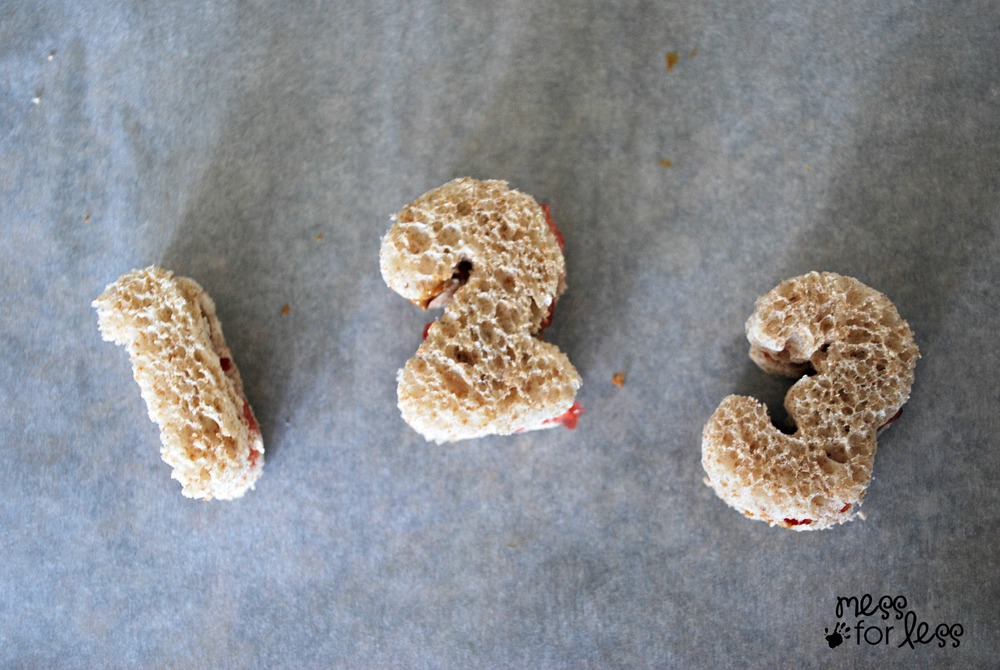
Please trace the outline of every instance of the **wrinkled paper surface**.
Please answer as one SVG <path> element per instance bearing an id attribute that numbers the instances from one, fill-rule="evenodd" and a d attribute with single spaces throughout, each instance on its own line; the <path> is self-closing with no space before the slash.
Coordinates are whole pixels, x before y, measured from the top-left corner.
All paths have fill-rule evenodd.
<path id="1" fill-rule="evenodd" d="M 0 472 L 0 665 L 7 667 L 849 667 L 983 667 L 997 656 L 999 459 L 996 405 L 1000 204 L 1000 11 L 995 3 L 495 3 L 477 10 L 460 3 L 105 3 L 9 2 L 0 13 L 0 282 L 2 468 Z M 426 190 L 464 175 L 505 180 L 549 205 L 565 237 L 569 287 L 545 336 L 568 353 L 584 379 L 581 426 L 435 447 L 408 428 L 395 407 L 395 373 L 416 350 L 427 315 L 387 289 L 379 276 L 378 248 L 393 213 Z M 702 483 L 700 430 L 727 393 L 752 394 L 778 409 L 790 382 L 765 376 L 748 359 L 743 327 L 757 296 L 809 269 L 850 274 L 890 296 L 915 332 L 922 356 L 904 416 L 882 435 L 863 520 L 818 533 L 795 533 L 742 518 Z M 255 491 L 235 503 L 185 500 L 158 454 L 158 429 L 148 419 L 124 351 L 101 340 L 91 302 L 118 274 L 156 263 L 198 280 L 213 297 L 265 438 L 267 465 Z M 959 645 L 905 644 L 905 620 L 836 612 L 837 597 L 904 596 L 917 622 L 962 624 Z M 826 638 L 840 622 L 851 636 L 832 649 Z"/>

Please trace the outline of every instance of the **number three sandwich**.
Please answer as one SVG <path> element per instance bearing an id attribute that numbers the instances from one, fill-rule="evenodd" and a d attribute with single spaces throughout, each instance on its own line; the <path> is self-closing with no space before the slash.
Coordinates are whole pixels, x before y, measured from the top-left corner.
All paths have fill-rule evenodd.
<path id="1" fill-rule="evenodd" d="M 440 443 L 497 434 L 502 435 L 563 425 L 573 427 L 582 409 L 574 400 L 582 380 L 565 354 L 540 336 L 550 321 L 556 301 L 566 287 L 562 239 L 546 210 L 531 197 L 508 187 L 504 181 L 480 181 L 462 177 L 426 193 L 401 209 L 381 244 L 380 267 L 386 285 L 422 308 L 445 307 L 444 314 L 427 328 L 425 340 L 398 375 L 398 405 L 405 421 L 427 439 Z"/>
<path id="2" fill-rule="evenodd" d="M 103 338 L 126 347 L 150 418 L 160 426 L 161 458 L 173 468 L 172 477 L 181 483 L 184 496 L 208 500 L 237 498 L 253 487 L 262 472 L 264 448 L 260 430 L 244 392 L 241 378 L 222 333 L 214 303 L 197 282 L 154 266 L 129 272 L 113 283 L 94 301 Z"/>
<path id="3" fill-rule="evenodd" d="M 759 299 L 746 327 L 751 359 L 764 371 L 799 378 L 789 391 L 784 402 L 795 432 L 785 434 L 771 423 L 765 406 L 754 398 L 733 395 L 724 399 L 703 430 L 702 459 L 708 483 L 726 503 L 750 517 L 795 530 L 817 530 L 855 518 L 873 472 L 877 433 L 895 420 L 908 398 L 919 353 L 909 326 L 886 296 L 855 279 L 831 273 L 812 273 L 787 280 Z"/>

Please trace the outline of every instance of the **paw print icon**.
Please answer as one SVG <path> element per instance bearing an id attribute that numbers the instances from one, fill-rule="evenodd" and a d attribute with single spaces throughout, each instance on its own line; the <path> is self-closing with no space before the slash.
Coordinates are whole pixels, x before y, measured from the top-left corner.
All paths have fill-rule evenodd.
<path id="1" fill-rule="evenodd" d="M 831 634 L 827 628 L 824 628 L 825 638 L 830 648 L 835 648 L 844 642 L 844 640 L 850 637 L 850 633 L 848 628 L 844 622 L 838 622 L 835 627 L 834 632 Z"/>

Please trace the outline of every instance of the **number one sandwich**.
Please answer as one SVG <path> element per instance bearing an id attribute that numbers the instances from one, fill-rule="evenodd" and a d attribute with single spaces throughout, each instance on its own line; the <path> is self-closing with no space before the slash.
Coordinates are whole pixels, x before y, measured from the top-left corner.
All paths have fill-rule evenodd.
<path id="1" fill-rule="evenodd" d="M 172 477 L 181 483 L 183 496 L 208 500 L 238 498 L 253 487 L 263 470 L 264 450 L 260 429 L 245 395 L 240 375 L 224 339 L 213 301 L 196 282 L 155 266 L 127 273 L 108 286 L 94 302 L 103 338 L 126 347 L 150 418 L 159 425 L 162 459 L 173 468 Z"/>

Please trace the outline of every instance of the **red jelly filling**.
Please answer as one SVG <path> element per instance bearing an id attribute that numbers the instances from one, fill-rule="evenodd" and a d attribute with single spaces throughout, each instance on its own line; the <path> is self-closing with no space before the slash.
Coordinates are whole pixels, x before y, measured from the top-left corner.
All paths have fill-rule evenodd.
<path id="1" fill-rule="evenodd" d="M 784 518 L 784 523 L 789 526 L 808 525 L 812 523 L 812 519 L 805 519 L 801 520 L 788 518 Z"/>
<path id="2" fill-rule="evenodd" d="M 540 330 L 544 330 L 551 325 L 553 318 L 555 304 L 554 300 L 550 305 L 548 309 L 547 313 L 540 325 Z"/>
<path id="3" fill-rule="evenodd" d="M 878 428 L 878 430 L 882 430 L 897 420 L 901 415 L 903 410 L 901 407 L 897 412 Z"/>
<path id="4" fill-rule="evenodd" d="M 258 458 L 259 458 L 260 452 L 254 449 L 252 449 L 249 454 L 248 460 L 250 467 L 254 467 Z"/>
<path id="5" fill-rule="evenodd" d="M 566 428 L 571 430 L 577 428 L 579 417 L 584 413 L 584 406 L 578 402 L 575 402 L 564 414 L 545 421 L 545 424 L 559 423 L 563 424 Z"/>
<path id="6" fill-rule="evenodd" d="M 427 339 L 430 327 L 432 326 L 434 322 L 428 322 L 423 329 L 422 334 L 422 339 L 425 340 Z"/>
<path id="7" fill-rule="evenodd" d="M 841 508 L 840 513 L 842 513 L 847 512 L 851 507 L 851 503 L 847 503 Z"/>
<path id="8" fill-rule="evenodd" d="M 230 371 L 232 367 L 232 361 L 227 357 L 220 357 L 220 363 L 223 371 L 226 372 Z"/>
<path id="9" fill-rule="evenodd" d="M 251 432 L 255 433 L 259 433 L 259 427 L 250 407 L 247 401 L 244 399 L 243 406 L 243 414 L 245 421 L 246 421 Z"/>
<path id="10" fill-rule="evenodd" d="M 564 239 L 561 233 L 557 227 L 551 215 L 550 207 L 546 202 L 540 205 L 545 214 L 548 226 L 555 236 L 560 249 L 560 250 L 564 250 Z"/>

